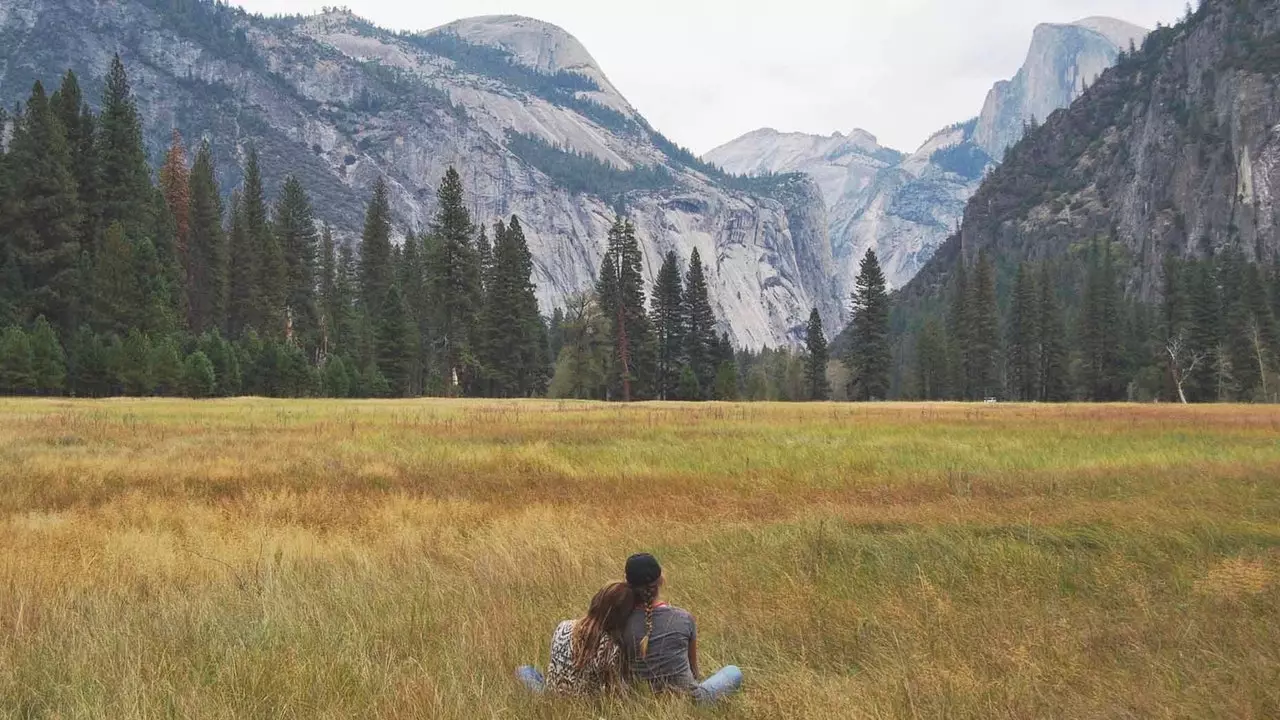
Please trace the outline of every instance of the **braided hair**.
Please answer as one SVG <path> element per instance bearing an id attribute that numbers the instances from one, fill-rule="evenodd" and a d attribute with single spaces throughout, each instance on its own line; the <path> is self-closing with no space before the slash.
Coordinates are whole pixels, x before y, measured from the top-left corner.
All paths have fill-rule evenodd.
<path id="1" fill-rule="evenodd" d="M 655 583 L 640 587 L 632 587 L 638 604 L 643 604 L 645 611 L 645 633 L 639 644 L 639 654 L 641 659 L 646 658 L 653 627 L 653 614 L 655 601 L 659 590 L 659 584 Z"/>

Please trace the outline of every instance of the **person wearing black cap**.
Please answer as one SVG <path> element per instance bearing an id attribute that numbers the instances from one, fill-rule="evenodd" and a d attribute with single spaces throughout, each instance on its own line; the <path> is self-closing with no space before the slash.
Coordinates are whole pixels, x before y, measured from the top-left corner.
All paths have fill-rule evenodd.
<path id="1" fill-rule="evenodd" d="M 660 601 L 659 595 L 666 579 L 657 559 L 652 554 L 642 553 L 629 557 L 625 566 L 626 581 L 636 596 L 636 607 L 624 627 L 623 642 L 630 673 L 635 681 L 646 683 L 656 692 L 677 692 L 691 694 L 699 703 L 711 703 L 739 689 L 744 676 L 737 666 L 728 666 L 704 681 L 699 681 L 696 622 L 689 612 Z"/>

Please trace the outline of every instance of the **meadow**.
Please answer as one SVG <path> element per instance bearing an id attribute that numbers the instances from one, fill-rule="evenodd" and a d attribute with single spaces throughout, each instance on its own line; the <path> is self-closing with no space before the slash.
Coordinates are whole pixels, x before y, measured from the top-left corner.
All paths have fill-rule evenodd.
<path id="1" fill-rule="evenodd" d="M 609 405 L 549 402 L 106 401 L 0 400 L 0 718 L 779 718 L 1280 718 L 1280 409 L 1264 407 L 867 405 Z M 649 697 L 589 702 L 534 700 L 511 677 L 518 663 L 545 663 L 555 623 L 582 613 L 593 591 L 620 576 L 624 557 L 638 549 L 658 553 L 668 572 L 667 596 L 698 617 L 703 671 L 734 662 L 748 674 L 744 693 L 712 711 Z"/>

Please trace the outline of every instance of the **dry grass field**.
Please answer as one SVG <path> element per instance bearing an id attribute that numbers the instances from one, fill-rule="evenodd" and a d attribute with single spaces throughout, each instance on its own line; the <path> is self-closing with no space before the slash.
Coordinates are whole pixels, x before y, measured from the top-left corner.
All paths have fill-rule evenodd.
<path id="1" fill-rule="evenodd" d="M 1280 409 L 1231 407 L 831 406 L 731 405 L 618 407 L 570 402 L 0 401 L 0 717 L 8 718 L 813 718 L 1280 718 Z M 748 673 L 745 693 L 713 711 L 651 697 L 588 704 L 529 699 L 511 678 L 517 663 L 545 660 L 554 623 L 581 613 L 594 590 L 619 576 L 625 555 L 642 548 L 659 554 L 668 570 L 670 599 L 698 616 L 704 670 L 732 661 Z"/>

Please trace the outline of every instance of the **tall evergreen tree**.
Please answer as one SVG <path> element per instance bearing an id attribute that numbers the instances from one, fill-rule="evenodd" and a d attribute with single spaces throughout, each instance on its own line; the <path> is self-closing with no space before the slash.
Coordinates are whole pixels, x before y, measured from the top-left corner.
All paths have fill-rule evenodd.
<path id="1" fill-rule="evenodd" d="M 951 293 L 951 303 L 948 316 L 949 362 L 949 376 L 950 396 L 954 399 L 966 400 L 972 397 L 970 363 L 972 349 L 971 345 L 972 331 L 972 309 L 970 301 L 970 285 L 966 266 L 962 258 L 956 263 L 955 276 Z"/>
<path id="2" fill-rule="evenodd" d="M 507 230 L 500 219 L 495 225 L 494 242 L 489 241 L 486 229 L 482 223 L 479 227 L 479 233 L 476 243 L 477 254 L 480 271 L 482 293 L 487 292 L 494 272 L 495 258 L 494 246 Z"/>
<path id="3" fill-rule="evenodd" d="M 230 214 L 230 227 L 228 235 L 227 329 L 230 340 L 240 340 L 253 325 L 258 298 L 256 285 L 258 276 L 256 250 L 248 224 L 244 200 L 240 193 L 232 193 Z"/>
<path id="4" fill-rule="evenodd" d="M 174 220 L 177 256 L 184 270 L 184 279 L 189 285 L 190 281 L 185 272 L 190 267 L 189 246 L 191 199 L 190 177 L 184 145 L 179 131 L 175 128 L 172 133 L 171 144 L 159 173 L 160 185 L 166 205 Z"/>
<path id="5" fill-rule="evenodd" d="M 1115 401 L 1124 398 L 1124 384 L 1120 377 L 1121 363 L 1121 321 L 1120 294 L 1110 239 L 1096 242 L 1092 246 L 1083 299 L 1080 338 L 1084 390 L 1087 397 L 1094 401 Z"/>
<path id="6" fill-rule="evenodd" d="M 128 76 L 118 54 L 113 59 L 107 78 L 101 113 L 98 120 L 96 147 L 98 163 L 97 210 L 94 216 L 102 231 L 114 223 L 121 223 L 127 237 L 136 237 L 147 228 L 149 215 L 148 198 L 151 192 L 150 174 L 143 142 L 140 118 L 131 93 Z"/>
<path id="7" fill-rule="evenodd" d="M 332 231 L 329 225 L 325 223 L 321 235 L 318 274 L 318 296 L 320 336 L 319 343 L 322 357 L 326 357 L 334 351 L 335 331 L 335 321 L 340 314 L 337 305 L 337 252 Z"/>
<path id="8" fill-rule="evenodd" d="M 223 206 L 215 175 L 211 148 L 206 141 L 198 151 L 190 174 L 189 187 L 190 202 L 186 268 L 187 286 L 188 327 L 192 333 L 201 334 L 213 330 L 228 330 L 229 252 L 227 237 L 223 227 Z"/>
<path id="9" fill-rule="evenodd" d="M 371 199 L 367 207 L 364 230 L 361 238 L 359 267 L 360 271 L 360 298 L 363 305 L 376 314 L 395 279 L 395 267 L 392 259 L 393 251 L 391 240 L 391 222 L 388 189 L 384 178 L 380 177 L 375 183 Z"/>
<path id="10" fill-rule="evenodd" d="M 652 329 L 646 307 L 642 268 L 643 260 L 633 224 L 619 216 L 610 230 L 606 252 L 607 260 L 602 265 L 600 284 L 610 286 L 608 296 L 601 292 L 602 308 L 611 318 L 614 355 L 610 384 L 616 396 L 625 401 L 648 397 L 655 367 Z M 708 389 L 714 381 L 715 367 L 711 366 Z M 606 269 L 614 273 L 613 277 L 605 278 Z"/>
<path id="11" fill-rule="evenodd" d="M 652 300 L 652 323 L 655 331 L 656 351 L 656 368 L 655 397 L 662 400 L 676 399 L 686 351 L 686 328 L 684 294 L 679 260 L 675 252 L 670 250 L 666 255 L 654 288 Z"/>
<path id="12" fill-rule="evenodd" d="M 853 376 L 850 398 L 858 401 L 881 400 L 888 397 L 892 357 L 889 342 L 889 304 L 886 282 L 875 252 L 869 249 L 860 266 L 860 271 L 855 281 L 851 341 L 846 358 L 846 364 Z"/>
<path id="13" fill-rule="evenodd" d="M 398 285 L 393 283 L 383 297 L 377 318 L 376 336 L 378 369 L 387 383 L 393 396 L 403 398 L 411 393 L 411 371 L 417 345 L 413 337 L 414 329 Z"/>
<path id="14" fill-rule="evenodd" d="M 717 337 L 715 316 L 711 306 L 705 272 L 698 250 L 694 248 L 691 255 L 689 267 L 685 281 L 684 308 L 682 314 L 685 336 L 685 350 L 684 359 L 691 372 L 691 377 L 696 383 L 697 392 L 694 396 L 688 393 L 688 383 L 682 383 L 681 400 L 700 400 L 709 397 L 713 388 L 717 369 L 715 359 Z"/>
<path id="15" fill-rule="evenodd" d="M 96 189 L 98 185 L 98 160 L 95 148 L 96 118 L 85 100 L 76 75 L 68 70 L 56 95 L 55 108 L 63 127 L 71 159 L 72 170 L 77 182 L 77 194 L 81 208 L 81 250 L 90 250 L 94 247 L 95 217 L 97 203 Z"/>
<path id="16" fill-rule="evenodd" d="M 1016 276 L 1010 307 L 1010 316 L 1008 332 L 1008 372 L 1011 397 L 1019 401 L 1037 401 L 1040 396 L 1040 313 L 1039 309 L 1040 297 L 1029 267 L 1024 263 L 1019 268 Z"/>
<path id="17" fill-rule="evenodd" d="M 820 313 L 815 307 L 811 312 L 806 333 L 806 356 L 805 375 L 809 401 L 826 401 L 830 399 L 830 386 L 827 376 L 827 367 L 829 359 L 828 344 Z"/>
<path id="18" fill-rule="evenodd" d="M 130 329 L 140 329 L 146 309 L 146 299 L 138 282 L 137 267 L 139 263 L 135 258 L 135 246 L 126 236 L 122 223 L 113 223 L 107 230 L 98 252 L 93 274 L 94 292 L 94 325 L 98 332 L 105 334 L 114 334 L 124 337 Z"/>
<path id="19" fill-rule="evenodd" d="M 312 207 L 300 181 L 292 175 L 286 179 L 275 213 L 275 235 L 282 250 L 285 269 L 285 303 L 295 339 L 302 347 L 311 348 L 316 344 L 319 330 L 318 309 L 316 295 L 316 269 L 317 235 Z"/>
<path id="20" fill-rule="evenodd" d="M 519 219 L 513 215 L 509 227 L 497 234 L 490 283 L 486 293 L 486 305 L 481 324 L 491 334 L 483 343 L 491 354 L 488 372 L 491 383 L 490 391 L 501 397 L 527 397 L 545 391 L 547 370 L 545 329 L 539 314 L 532 278 L 533 264 Z"/>
<path id="21" fill-rule="evenodd" d="M 6 221 L 11 238 L 11 260 L 22 283 L 18 308 L 19 318 L 27 322 L 42 314 L 65 332 L 73 325 L 72 310 L 78 289 L 76 268 L 80 250 L 80 207 L 68 149 L 61 123 L 51 107 L 39 82 L 34 86 L 25 111 L 15 126 L 7 162 L 12 170 L 13 195 Z"/>
<path id="22" fill-rule="evenodd" d="M 925 322 L 917 337 L 916 348 L 916 387 L 920 398 L 926 400 L 940 400 L 948 397 L 949 374 L 948 369 L 948 348 L 943 329 L 935 318 L 929 317 Z"/>
<path id="23" fill-rule="evenodd" d="M 1040 366 L 1039 373 L 1039 399 L 1043 402 L 1064 402 L 1069 400 L 1067 354 L 1065 335 L 1065 326 L 1049 267 L 1045 264 L 1040 271 L 1039 330 L 1040 336 L 1038 352 Z"/>
<path id="24" fill-rule="evenodd" d="M 1000 339 L 994 264 L 990 255 L 984 253 L 979 259 L 971 288 L 970 329 L 969 341 L 970 349 L 968 367 L 970 374 L 971 399 L 980 399 L 999 395 L 999 382 L 997 372 Z"/>
<path id="25" fill-rule="evenodd" d="M 438 375 L 444 379 L 449 392 L 454 392 L 453 378 L 457 377 L 462 390 L 471 392 L 480 381 L 475 350 L 477 318 L 481 302 L 480 262 L 474 244 L 476 231 L 466 204 L 461 178 L 456 169 L 450 167 L 442 180 L 438 193 L 438 210 L 432 229 L 431 256 L 427 259 L 429 292 L 435 315 L 431 335 L 438 363 Z"/>
<path id="26" fill-rule="evenodd" d="M 247 160 L 242 198 L 245 226 L 252 252 L 254 266 L 246 269 L 253 274 L 248 281 L 251 285 L 249 322 L 265 340 L 278 340 L 287 332 L 286 322 L 289 287 L 289 276 L 283 248 L 268 218 L 266 199 L 257 149 L 251 149 Z"/>

